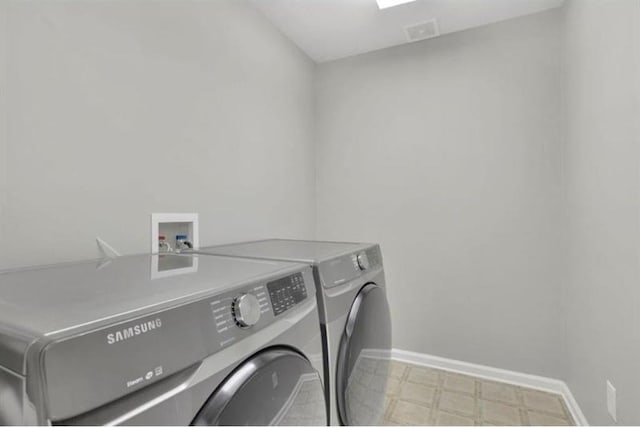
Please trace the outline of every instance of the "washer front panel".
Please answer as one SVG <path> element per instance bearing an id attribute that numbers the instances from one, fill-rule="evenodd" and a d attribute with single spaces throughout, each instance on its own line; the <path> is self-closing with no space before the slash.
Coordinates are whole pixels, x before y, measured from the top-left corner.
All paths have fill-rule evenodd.
<path id="1" fill-rule="evenodd" d="M 43 352 L 42 361 L 46 387 L 45 399 L 49 418 L 54 421 L 72 417 L 107 403 L 182 370 L 264 328 L 277 320 L 267 293 L 268 283 L 291 277 L 300 278 L 309 295 L 313 295 L 314 286 L 310 268 L 298 272 L 247 285 L 210 297 L 80 335 L 56 341 L 48 345 Z M 252 293 L 259 301 L 261 314 L 257 323 L 248 329 L 236 326 L 232 311 L 233 298 L 246 293 Z"/>
<path id="2" fill-rule="evenodd" d="M 285 348 L 276 347 L 264 351 L 252 357 L 239 366 L 220 386 L 209 399 L 194 421 L 195 425 L 325 425 L 327 420 L 324 393 L 320 376 L 307 359 L 295 352 Z"/>

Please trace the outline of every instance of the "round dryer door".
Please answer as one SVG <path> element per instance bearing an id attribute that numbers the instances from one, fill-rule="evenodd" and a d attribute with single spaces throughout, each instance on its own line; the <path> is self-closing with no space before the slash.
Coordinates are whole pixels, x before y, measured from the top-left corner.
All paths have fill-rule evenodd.
<path id="1" fill-rule="evenodd" d="M 337 402 L 340 420 L 343 425 L 378 425 L 382 419 L 384 411 L 384 404 L 391 350 L 391 321 L 389 308 L 384 289 L 370 282 L 360 290 L 352 305 L 341 341 L 338 355 L 336 384 L 337 388 Z"/>
<path id="2" fill-rule="evenodd" d="M 212 395 L 193 421 L 194 425 L 326 425 L 327 418 L 324 392 L 319 374 L 306 358 L 294 351 L 282 348 L 274 348 L 257 354 L 240 365 L 219 387 Z"/>

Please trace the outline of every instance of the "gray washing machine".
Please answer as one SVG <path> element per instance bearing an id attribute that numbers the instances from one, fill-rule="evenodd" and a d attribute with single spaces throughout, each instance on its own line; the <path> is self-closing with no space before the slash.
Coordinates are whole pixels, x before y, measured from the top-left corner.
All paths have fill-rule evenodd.
<path id="1" fill-rule="evenodd" d="M 322 346 L 312 269 L 307 266 L 293 263 L 216 257 L 164 255 L 123 257 L 106 263 L 78 263 L 0 273 L 0 424 L 100 425 L 105 424 L 171 425 L 326 425 L 327 418 L 322 376 Z"/>
<path id="2" fill-rule="evenodd" d="M 325 355 L 325 383 L 331 423 L 335 425 L 377 425 L 383 418 L 387 374 L 391 352 L 391 324 L 381 251 L 377 244 L 283 240 L 274 239 L 203 248 L 198 253 L 301 262 L 312 266 L 316 282 Z"/>

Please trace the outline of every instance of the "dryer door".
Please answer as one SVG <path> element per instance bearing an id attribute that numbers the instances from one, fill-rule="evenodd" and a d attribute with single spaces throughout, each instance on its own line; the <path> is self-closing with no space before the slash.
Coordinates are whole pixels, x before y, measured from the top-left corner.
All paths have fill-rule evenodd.
<path id="1" fill-rule="evenodd" d="M 343 425 L 378 425 L 383 417 L 385 395 L 391 350 L 391 323 L 389 307 L 384 289 L 370 282 L 360 290 L 352 305 L 341 341 L 338 354 L 336 383 L 337 389 L 337 402 L 340 420 Z"/>
<path id="2" fill-rule="evenodd" d="M 272 348 L 257 354 L 242 363 L 219 387 L 210 397 L 193 422 L 194 425 L 327 425 L 327 419 L 324 393 L 320 376 L 307 359 L 295 351 L 283 348 Z"/>

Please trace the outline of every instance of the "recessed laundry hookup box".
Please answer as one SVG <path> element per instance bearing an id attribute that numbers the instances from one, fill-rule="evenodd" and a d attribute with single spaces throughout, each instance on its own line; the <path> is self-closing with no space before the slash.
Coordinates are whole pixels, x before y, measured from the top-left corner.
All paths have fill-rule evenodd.
<path id="1" fill-rule="evenodd" d="M 179 252 L 186 249 L 199 249 L 199 230 L 198 223 L 199 217 L 197 213 L 153 213 L 151 216 L 151 253 L 175 252 Z"/>

